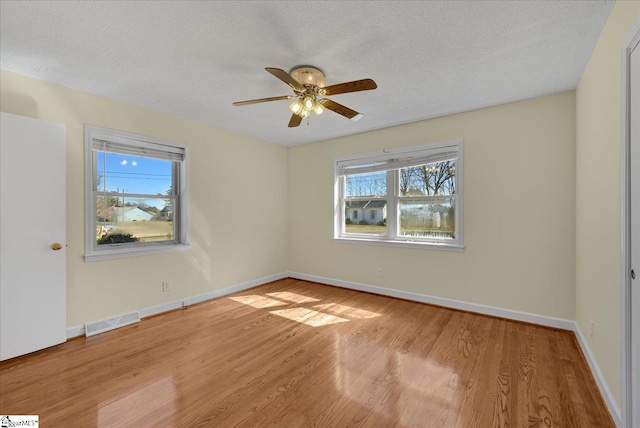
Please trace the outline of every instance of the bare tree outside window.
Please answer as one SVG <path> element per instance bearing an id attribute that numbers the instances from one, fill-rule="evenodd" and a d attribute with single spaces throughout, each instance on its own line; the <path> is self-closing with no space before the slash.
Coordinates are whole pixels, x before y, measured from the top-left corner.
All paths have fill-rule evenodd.
<path id="1" fill-rule="evenodd" d="M 421 195 L 428 196 L 451 195 L 456 193 L 455 182 L 456 164 L 454 160 L 439 162 L 400 169 L 400 195 L 407 196 L 416 196 Z"/>
<path id="2" fill-rule="evenodd" d="M 385 195 L 387 191 L 386 172 L 382 171 L 383 172 L 377 172 L 351 175 L 347 177 L 345 185 L 346 189 L 346 196 L 351 197 L 375 197 Z"/>

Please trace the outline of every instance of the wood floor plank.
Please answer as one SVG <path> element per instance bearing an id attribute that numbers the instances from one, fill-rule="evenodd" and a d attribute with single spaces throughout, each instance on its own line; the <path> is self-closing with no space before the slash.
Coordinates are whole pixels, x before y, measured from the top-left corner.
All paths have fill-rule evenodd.
<path id="1" fill-rule="evenodd" d="M 455 427 L 614 427 L 573 333 L 544 327 L 290 279 L 285 279 L 180 310 L 145 319 L 139 323 L 89 338 L 80 338 L 40 352 L 0 363 L 0 414 L 38 414 L 43 426 L 114 427 Z"/>

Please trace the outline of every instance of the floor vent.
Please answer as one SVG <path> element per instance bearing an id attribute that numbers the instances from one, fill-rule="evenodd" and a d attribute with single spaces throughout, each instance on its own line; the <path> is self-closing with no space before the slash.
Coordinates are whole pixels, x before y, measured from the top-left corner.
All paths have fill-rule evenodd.
<path id="1" fill-rule="evenodd" d="M 85 334 L 87 337 L 129 325 L 140 321 L 140 317 L 139 312 L 131 312 L 133 313 L 126 314 L 116 317 L 107 319 L 85 324 Z"/>

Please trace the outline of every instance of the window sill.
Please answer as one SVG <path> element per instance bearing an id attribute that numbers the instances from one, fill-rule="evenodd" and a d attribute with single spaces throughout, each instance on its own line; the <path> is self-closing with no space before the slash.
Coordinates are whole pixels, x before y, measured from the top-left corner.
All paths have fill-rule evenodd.
<path id="1" fill-rule="evenodd" d="M 456 252 L 464 252 L 464 246 L 456 244 L 435 243 L 429 242 L 407 241 L 380 239 L 370 239 L 358 237 L 335 237 L 332 242 L 344 244 L 373 245 L 406 248 L 413 248 L 427 250 L 432 250 Z"/>
<path id="2" fill-rule="evenodd" d="M 189 244 L 168 244 L 148 247 L 128 248 L 121 248 L 115 247 L 94 252 L 89 254 L 85 254 L 84 259 L 85 262 L 90 262 L 123 258 L 167 253 L 188 251 L 191 247 Z"/>

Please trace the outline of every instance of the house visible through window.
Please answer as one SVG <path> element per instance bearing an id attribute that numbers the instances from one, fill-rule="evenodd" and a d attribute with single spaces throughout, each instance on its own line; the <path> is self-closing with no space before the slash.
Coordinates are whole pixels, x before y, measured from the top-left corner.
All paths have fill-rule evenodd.
<path id="1" fill-rule="evenodd" d="M 361 241 L 370 243 L 420 245 L 425 247 L 462 249 L 462 140 L 431 145 L 427 145 L 353 157 L 337 159 L 335 164 L 336 178 L 336 207 L 340 207 L 335 214 L 335 227 L 334 238 L 352 242 Z M 363 220 L 356 223 L 358 209 L 363 212 Z"/>
<path id="2" fill-rule="evenodd" d="M 102 128 L 85 126 L 86 174 L 86 213 L 87 221 L 85 259 L 88 260 L 158 252 L 172 251 L 187 244 L 187 226 L 186 147 L 178 144 Z"/>

